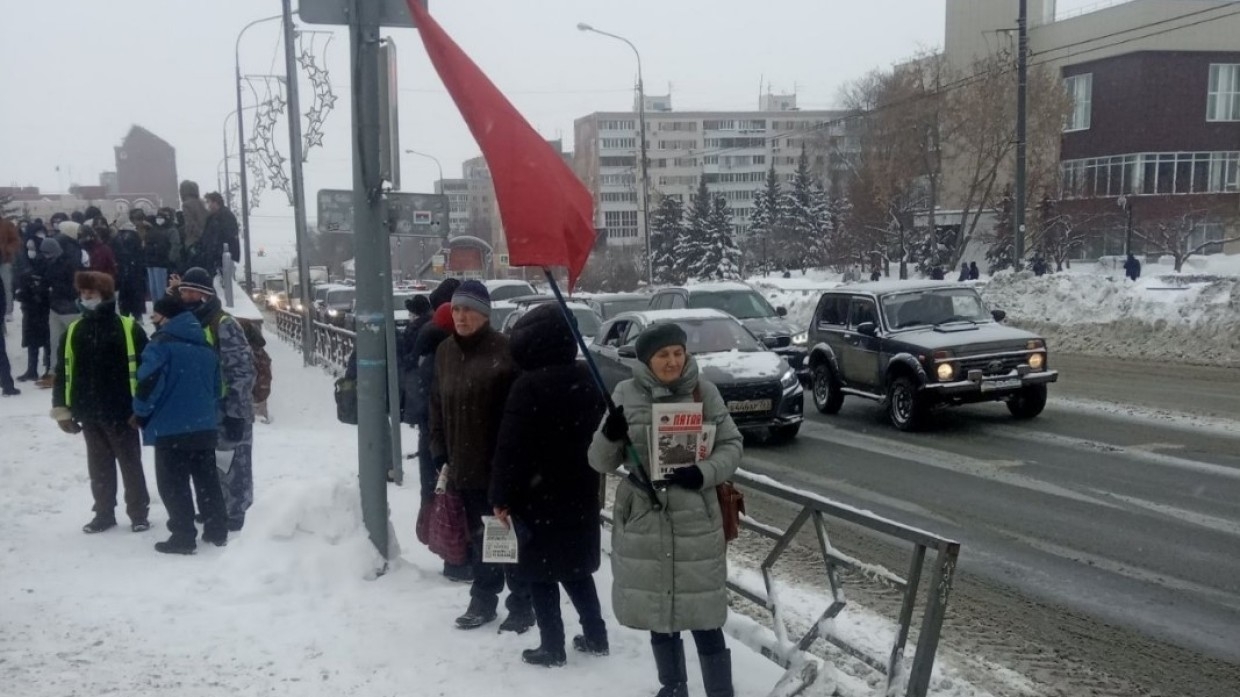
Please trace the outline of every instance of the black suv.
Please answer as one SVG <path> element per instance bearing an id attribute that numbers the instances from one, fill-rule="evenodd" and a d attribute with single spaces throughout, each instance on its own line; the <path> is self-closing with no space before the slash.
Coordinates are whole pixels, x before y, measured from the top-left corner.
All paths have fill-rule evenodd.
<path id="1" fill-rule="evenodd" d="M 688 285 L 684 287 L 662 289 L 652 296 L 649 310 L 700 309 L 716 309 L 732 315 L 761 342 L 783 358 L 804 382 L 810 377 L 806 359 L 808 334 L 786 319 L 787 311 L 784 307 L 773 308 L 759 292 L 749 285 L 739 282 L 714 282 Z"/>
<path id="2" fill-rule="evenodd" d="M 845 396 L 858 396 L 883 402 L 893 425 L 907 432 L 921 427 L 930 408 L 988 401 L 1005 401 L 1012 415 L 1023 420 L 1038 416 L 1047 402 L 1047 385 L 1058 380 L 1057 372 L 1049 369 L 1045 341 L 1037 335 L 1001 324 L 1005 314 L 999 310 L 989 311 L 974 287 L 942 282 L 883 282 L 844 287 L 823 294 L 809 326 L 809 359 L 815 407 L 824 414 L 838 413 Z"/>

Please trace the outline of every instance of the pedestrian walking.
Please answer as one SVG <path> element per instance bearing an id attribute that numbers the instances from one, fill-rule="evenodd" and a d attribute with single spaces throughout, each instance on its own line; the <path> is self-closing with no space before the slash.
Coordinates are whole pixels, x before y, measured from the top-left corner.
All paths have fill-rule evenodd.
<path id="1" fill-rule="evenodd" d="M 968 263 L 962 262 L 958 278 L 958 282 L 966 282 L 969 278 L 969 268 Z"/>
<path id="2" fill-rule="evenodd" d="M 133 317 L 140 321 L 145 312 L 146 276 L 141 238 L 134 223 L 125 220 L 119 227 L 110 244 L 116 261 L 118 309 L 120 313 Z"/>
<path id="3" fill-rule="evenodd" d="M 217 430 L 217 401 L 221 388 L 218 359 L 201 324 L 172 296 L 165 296 L 154 304 L 152 318 L 158 329 L 143 352 L 136 393 L 132 401 L 133 425 L 141 428 L 144 441 L 155 448 L 155 466 L 158 491 L 167 511 L 170 539 L 155 544 L 156 551 L 169 554 L 192 554 L 196 551 L 198 531 L 195 525 L 194 494 L 204 518 L 203 541 L 221 547 L 227 543 L 226 513 L 215 457 Z"/>
<path id="4" fill-rule="evenodd" d="M 82 434 L 85 441 L 89 476 L 94 504 L 94 518 L 82 528 L 88 535 L 104 531 L 116 526 L 117 468 L 124 486 L 126 509 L 134 533 L 149 530 L 148 515 L 150 501 L 141 460 L 141 447 L 137 433 L 127 424 L 132 414 L 132 400 L 137 388 L 139 359 L 147 343 L 147 337 L 141 326 L 130 318 L 116 315 L 113 279 L 105 273 L 86 271 L 76 274 L 75 283 L 80 297 L 81 317 L 71 322 L 58 345 L 52 400 L 52 415 L 63 432 L 71 435 Z"/>
<path id="5" fill-rule="evenodd" d="M 969 280 L 980 280 L 980 271 L 976 261 L 969 262 L 969 274 L 968 276 Z"/>
<path id="6" fill-rule="evenodd" d="M 148 230 L 143 249 L 147 275 L 148 295 L 151 302 L 159 300 L 167 292 L 170 269 L 178 268 L 180 253 L 180 242 L 179 233 L 174 224 L 174 210 L 165 207 L 158 210 L 154 219 L 154 225 Z"/>
<path id="7" fill-rule="evenodd" d="M 499 631 L 526 632 L 535 622 L 527 588 L 503 565 L 482 563 L 483 516 L 492 515 L 488 492 L 504 406 L 515 372 L 506 337 L 490 326 L 491 299 L 485 286 L 479 281 L 464 281 L 451 298 L 455 334 L 438 345 L 435 361 L 435 381 L 431 391 L 430 429 L 432 454 L 437 468 L 449 465 L 449 485 L 462 496 L 471 537 L 471 559 L 473 578 L 469 608 L 456 621 L 457 628 L 474 629 L 495 620 L 499 595 L 507 580 L 509 594 L 505 603 L 509 613 Z"/>
<path id="8" fill-rule="evenodd" d="M 870 275 L 870 282 L 876 282 L 880 280 L 882 276 L 881 272 L 881 268 L 879 264 L 875 263 L 872 268 Z"/>
<path id="9" fill-rule="evenodd" d="M 15 293 L 15 273 L 16 267 L 24 250 L 20 232 L 16 224 L 9 220 L 0 217 L 0 284 L 4 290 L 6 301 L 0 304 L 0 320 L 12 317 Z"/>
<path id="10" fill-rule="evenodd" d="M 626 460 L 625 435 L 638 453 L 648 453 L 652 404 L 702 401 L 703 422 L 717 425 L 712 455 L 694 465 L 677 469 L 668 477 L 668 486 L 649 493 L 622 479 L 616 492 L 612 538 L 613 602 L 616 618 L 623 626 L 649 631 L 662 697 L 687 696 L 685 657 L 680 632 L 693 631 L 707 694 L 711 697 L 729 697 L 733 694 L 730 656 L 721 630 L 728 613 L 726 546 L 715 487 L 733 475 L 742 457 L 742 439 L 716 386 L 699 377 L 699 367 L 687 350 L 686 333 L 677 324 L 657 323 L 642 332 L 635 343 L 639 364 L 633 367 L 633 378 L 617 384 L 612 397 L 619 408 L 605 417 L 590 446 L 590 466 L 604 474 L 613 472 Z M 628 461 L 630 470 L 643 465 Z M 658 498 L 658 511 L 649 497 Z"/>
<path id="11" fill-rule="evenodd" d="M 72 253 L 63 252 L 56 237 L 44 239 L 40 247 L 40 253 L 46 263 L 43 276 L 49 310 L 49 347 L 56 352 L 69 325 L 80 318 L 80 311 L 77 303 L 78 295 L 74 280 L 75 270 L 71 259 Z M 54 368 L 36 383 L 40 388 L 51 388 L 56 376 Z M 74 225 L 70 222 L 62 222 L 61 226 Z"/>
<path id="12" fill-rule="evenodd" d="M 216 460 L 227 511 L 227 530 L 237 532 L 243 528 L 246 513 L 253 501 L 252 447 L 253 443 L 253 391 L 256 375 L 252 351 L 240 323 L 224 310 L 215 294 L 211 278 L 205 269 L 194 267 L 178 280 L 177 291 L 181 301 L 203 327 L 208 345 L 213 347 L 218 357 L 224 385 L 218 403 L 219 429 Z"/>
<path id="13" fill-rule="evenodd" d="M 47 261 L 39 252 L 42 239 L 36 233 L 25 242 L 26 258 L 18 277 L 16 299 L 22 309 L 21 346 L 27 350 L 27 370 L 15 380 L 19 382 L 40 380 L 41 375 L 38 370 L 40 353 L 43 357 L 43 374 L 50 374 L 51 364 L 49 305 L 49 294 L 45 279 Z"/>
<path id="14" fill-rule="evenodd" d="M 604 398 L 585 365 L 578 362 L 576 340 L 559 304 L 547 303 L 533 309 L 519 320 L 511 331 L 510 352 L 520 371 L 509 392 L 498 437 L 490 497 L 496 515 L 515 529 L 519 545 L 516 577 L 528 586 L 540 635 L 539 647 L 522 652 L 523 661 L 534 665 L 559 666 L 566 662 L 564 625 L 561 617 L 559 588 L 562 584 L 579 615 L 583 632 L 572 641 L 575 650 L 596 655 L 607 655 L 609 644 L 593 575 L 600 566 L 599 475 L 589 466 L 588 449 L 604 409 Z"/>
<path id="15" fill-rule="evenodd" d="M 1135 282 L 1140 279 L 1142 266 L 1139 260 L 1133 254 L 1129 253 L 1124 264 L 1125 273 L 1127 278 Z"/>

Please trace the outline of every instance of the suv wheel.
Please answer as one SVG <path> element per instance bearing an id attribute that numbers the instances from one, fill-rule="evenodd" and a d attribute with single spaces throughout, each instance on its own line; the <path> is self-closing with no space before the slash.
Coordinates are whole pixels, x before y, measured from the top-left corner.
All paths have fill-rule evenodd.
<path id="1" fill-rule="evenodd" d="M 920 396 L 916 385 L 912 379 L 906 376 L 896 377 L 889 385 L 887 397 L 887 410 L 890 421 L 899 430 L 908 432 L 917 430 L 923 425 L 927 411 L 925 406 L 924 399 Z"/>
<path id="2" fill-rule="evenodd" d="M 1036 417 L 1043 411 L 1047 401 L 1048 390 L 1046 385 L 1033 385 L 1023 388 L 1008 399 L 1007 406 L 1012 416 L 1018 419 L 1031 419 Z"/>
<path id="3" fill-rule="evenodd" d="M 813 368 L 811 377 L 813 398 L 815 406 L 820 413 L 827 414 L 836 414 L 841 409 L 844 398 L 838 379 L 829 364 L 824 360 Z"/>

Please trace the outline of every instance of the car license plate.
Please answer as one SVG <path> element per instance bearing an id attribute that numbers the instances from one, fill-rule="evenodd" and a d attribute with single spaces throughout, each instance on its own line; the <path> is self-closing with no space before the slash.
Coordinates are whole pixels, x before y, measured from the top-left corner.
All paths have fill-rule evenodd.
<path id="1" fill-rule="evenodd" d="M 758 400 L 752 400 L 730 401 L 727 405 L 729 412 L 750 412 L 769 411 L 772 407 L 772 400 L 768 399 L 762 399 Z"/>
<path id="2" fill-rule="evenodd" d="M 1020 378 L 1009 378 L 1006 379 L 982 381 L 981 386 L 981 391 L 985 392 L 1010 389 L 1019 388 L 1023 385 Z"/>

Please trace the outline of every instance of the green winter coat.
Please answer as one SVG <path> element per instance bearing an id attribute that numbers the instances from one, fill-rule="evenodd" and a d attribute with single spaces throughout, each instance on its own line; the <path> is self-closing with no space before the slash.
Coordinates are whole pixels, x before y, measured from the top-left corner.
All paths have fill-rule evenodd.
<path id="1" fill-rule="evenodd" d="M 731 477 L 741 462 L 743 437 L 735 425 L 716 386 L 698 378 L 697 364 L 690 356 L 680 379 L 671 385 L 663 385 L 644 364 L 634 367 L 634 378 L 618 384 L 612 398 L 623 407 L 629 426 L 629 435 L 644 461 L 648 458 L 652 402 L 692 402 L 694 388 L 698 387 L 703 403 L 704 422 L 718 425 L 712 456 L 698 463 L 705 481 L 700 492 L 674 486 L 656 490 L 664 510 L 654 511 L 645 492 L 622 479 L 616 493 L 612 539 L 613 605 L 618 622 L 627 627 L 664 633 L 721 628 L 727 619 L 726 548 L 715 486 Z M 599 429 L 588 452 L 591 466 L 602 473 L 612 473 L 623 463 L 633 468 L 621 443 L 609 441 Z"/>

